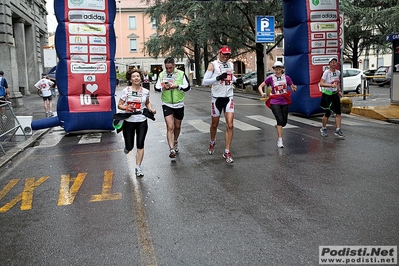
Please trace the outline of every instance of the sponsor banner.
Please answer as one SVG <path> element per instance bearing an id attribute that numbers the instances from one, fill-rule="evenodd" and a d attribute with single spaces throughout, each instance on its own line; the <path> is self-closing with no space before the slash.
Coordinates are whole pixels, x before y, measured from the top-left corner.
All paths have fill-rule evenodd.
<path id="1" fill-rule="evenodd" d="M 100 112 L 111 111 L 110 82 L 108 72 L 109 67 L 109 62 L 89 64 L 85 63 L 70 62 L 70 73 L 68 76 L 69 83 L 68 92 L 68 100 L 69 110 L 71 113 L 80 112 Z"/>
<path id="2" fill-rule="evenodd" d="M 107 63 L 89 64 L 79 63 L 71 62 L 70 65 L 70 72 L 73 74 L 103 74 L 107 73 L 108 65 Z"/>
<path id="3" fill-rule="evenodd" d="M 310 21 L 329 21 L 338 19 L 338 12 L 334 11 L 316 11 L 314 12 L 310 12 Z"/>
<path id="4" fill-rule="evenodd" d="M 69 43 L 72 44 L 88 44 L 88 36 L 69 36 Z"/>
<path id="5" fill-rule="evenodd" d="M 335 55 L 338 54 L 339 51 L 338 48 L 327 48 L 325 53 L 327 54 L 331 54 Z"/>
<path id="6" fill-rule="evenodd" d="M 326 38 L 329 39 L 338 39 L 339 34 L 337 33 L 339 32 L 330 32 L 326 33 Z"/>
<path id="7" fill-rule="evenodd" d="M 78 62 L 88 63 L 88 56 L 86 55 L 73 54 L 70 56 L 71 60 L 71 61 Z"/>
<path id="8" fill-rule="evenodd" d="M 338 47 L 339 45 L 339 43 L 337 39 L 335 40 L 328 40 L 326 43 L 326 47 Z"/>
<path id="9" fill-rule="evenodd" d="M 87 54 L 88 52 L 88 46 L 86 45 L 70 45 L 69 48 L 69 52 L 71 55 L 74 54 Z"/>
<path id="10" fill-rule="evenodd" d="M 320 49 L 311 49 L 311 54 L 325 54 L 326 52 L 326 50 L 322 48 L 318 48 Z"/>
<path id="11" fill-rule="evenodd" d="M 84 82 L 95 82 L 96 80 L 96 76 L 94 75 L 85 75 L 83 76 L 84 78 Z"/>
<path id="12" fill-rule="evenodd" d="M 397 246 L 319 246 L 319 264 L 330 264 L 361 265 L 397 265 Z"/>
<path id="13" fill-rule="evenodd" d="M 106 16 L 104 12 L 100 12 L 81 10 L 72 10 L 68 12 L 68 20 L 69 22 L 80 23 L 105 23 L 106 21 Z"/>
<path id="14" fill-rule="evenodd" d="M 67 0 L 68 6 L 68 8 L 72 10 L 72 9 L 76 9 L 95 10 L 105 10 L 106 6 L 105 7 L 106 1 L 104 0 L 69 0 L 68 2 Z"/>
<path id="15" fill-rule="evenodd" d="M 311 39 L 314 40 L 320 40 L 320 39 L 324 40 L 326 37 L 325 38 L 325 33 L 311 33 Z"/>
<path id="16" fill-rule="evenodd" d="M 106 35 L 107 31 L 107 25 L 87 24 L 72 23 L 68 23 L 68 33 L 70 34 L 89 35 Z"/>
<path id="17" fill-rule="evenodd" d="M 326 41 L 322 40 L 318 41 L 312 41 L 311 44 L 311 48 L 322 48 L 326 47 Z"/>
<path id="18" fill-rule="evenodd" d="M 319 0 L 315 1 L 308 1 L 309 3 L 309 8 L 311 11 L 318 10 L 331 11 L 329 12 L 334 11 L 338 12 L 338 2 L 335 0 Z"/>
<path id="19" fill-rule="evenodd" d="M 105 62 L 106 60 L 106 56 L 102 55 L 90 55 L 90 61 L 91 63 L 98 62 Z"/>
<path id="20" fill-rule="evenodd" d="M 89 36 L 89 43 L 91 44 L 102 45 L 106 45 L 107 43 L 107 38 L 105 37 L 93 36 Z"/>
<path id="21" fill-rule="evenodd" d="M 338 22 L 313 22 L 315 23 L 310 23 L 311 31 L 314 32 L 320 32 L 333 31 L 337 32 L 338 30 Z"/>
<path id="22" fill-rule="evenodd" d="M 91 45 L 90 48 L 90 54 L 106 54 L 107 52 L 107 47 L 105 46 L 97 46 Z"/>
<path id="23" fill-rule="evenodd" d="M 321 96 L 318 84 L 324 71 L 329 64 L 328 62 L 331 57 L 335 56 L 339 62 L 340 54 L 340 40 L 339 42 L 340 20 L 338 6 L 338 0 L 320 0 L 316 1 L 307 1 L 308 22 L 308 26 L 310 37 L 308 41 L 309 47 L 309 73 L 310 77 L 309 92 L 311 98 L 317 98 Z"/>

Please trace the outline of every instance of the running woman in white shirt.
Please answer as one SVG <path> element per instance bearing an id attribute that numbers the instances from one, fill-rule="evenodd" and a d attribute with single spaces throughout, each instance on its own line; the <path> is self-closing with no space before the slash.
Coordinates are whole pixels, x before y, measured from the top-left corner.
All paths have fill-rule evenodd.
<path id="1" fill-rule="evenodd" d="M 216 135 L 221 113 L 224 111 L 224 114 L 226 122 L 225 143 L 225 149 L 223 155 L 222 155 L 228 165 L 234 162 L 230 150 L 233 134 L 234 109 L 233 90 L 234 88 L 233 83 L 237 81 L 233 74 L 234 67 L 232 62 L 229 61 L 231 53 L 231 49 L 227 46 L 224 46 L 219 49 L 218 55 L 218 59 L 210 63 L 204 76 L 203 83 L 204 86 L 212 85 L 211 93 L 212 95 L 211 112 L 212 122 L 210 128 L 210 140 L 208 153 L 213 155 L 216 142 Z"/>

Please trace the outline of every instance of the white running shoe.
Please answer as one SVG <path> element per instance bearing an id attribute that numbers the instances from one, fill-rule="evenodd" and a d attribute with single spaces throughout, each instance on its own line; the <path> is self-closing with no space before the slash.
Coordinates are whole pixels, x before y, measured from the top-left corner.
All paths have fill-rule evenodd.
<path id="1" fill-rule="evenodd" d="M 143 177 L 144 175 L 142 171 L 141 167 L 136 167 L 135 170 L 136 177 Z"/>
<path id="2" fill-rule="evenodd" d="M 172 159 L 176 157 L 176 153 L 174 149 L 171 149 L 170 152 L 169 157 Z"/>
<path id="3" fill-rule="evenodd" d="M 174 148 L 173 148 L 176 154 L 177 153 L 179 152 L 178 143 L 178 142 L 174 142 Z"/>
<path id="4" fill-rule="evenodd" d="M 224 158 L 227 164 L 230 164 L 234 162 L 233 158 L 232 157 L 230 152 L 226 153 L 223 153 L 222 157 Z"/>
<path id="5" fill-rule="evenodd" d="M 277 143 L 277 147 L 280 148 L 284 148 L 284 147 L 282 139 L 278 139 Z"/>
<path id="6" fill-rule="evenodd" d="M 214 153 L 214 149 L 216 144 L 216 141 L 214 141 L 212 145 L 212 142 L 209 142 L 209 145 L 208 154 L 211 155 Z"/>
<path id="7" fill-rule="evenodd" d="M 328 128 L 320 128 L 320 133 L 322 137 L 327 137 L 328 136 L 327 129 Z"/>

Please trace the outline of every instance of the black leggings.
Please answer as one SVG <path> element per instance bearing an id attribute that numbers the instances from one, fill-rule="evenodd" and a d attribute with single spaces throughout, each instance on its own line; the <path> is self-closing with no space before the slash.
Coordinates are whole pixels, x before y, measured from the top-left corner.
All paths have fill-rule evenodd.
<path id="1" fill-rule="evenodd" d="M 142 122 L 130 122 L 124 121 L 123 126 L 123 134 L 125 142 L 125 148 L 129 151 L 131 151 L 134 147 L 134 142 L 135 134 L 137 134 L 136 143 L 137 141 L 137 149 L 143 149 L 144 147 L 144 143 L 148 128 L 147 120 L 146 120 Z"/>
<path id="2" fill-rule="evenodd" d="M 282 127 L 286 126 L 288 119 L 288 109 L 289 105 L 288 104 L 282 105 L 275 104 L 271 104 L 271 109 L 275 117 L 278 126 L 282 126 Z"/>

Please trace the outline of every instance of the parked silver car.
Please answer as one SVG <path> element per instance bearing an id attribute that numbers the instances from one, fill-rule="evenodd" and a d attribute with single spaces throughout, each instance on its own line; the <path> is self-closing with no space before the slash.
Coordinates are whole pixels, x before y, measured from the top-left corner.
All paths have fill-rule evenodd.
<path id="1" fill-rule="evenodd" d="M 380 76 L 378 77 L 374 77 L 373 81 L 379 85 L 381 87 L 387 84 L 389 85 L 391 80 L 392 74 L 392 67 L 388 66 L 380 66 L 374 74 L 374 76 Z"/>
<path id="2" fill-rule="evenodd" d="M 252 78 L 248 79 L 245 81 L 244 82 L 244 88 L 249 85 L 251 85 L 253 88 L 253 90 L 257 90 L 259 85 L 257 81 L 257 75 L 255 72 L 255 74 Z M 266 77 L 267 77 L 275 72 L 271 71 L 267 71 L 266 73 Z"/>

